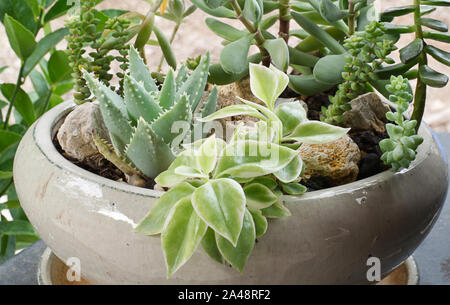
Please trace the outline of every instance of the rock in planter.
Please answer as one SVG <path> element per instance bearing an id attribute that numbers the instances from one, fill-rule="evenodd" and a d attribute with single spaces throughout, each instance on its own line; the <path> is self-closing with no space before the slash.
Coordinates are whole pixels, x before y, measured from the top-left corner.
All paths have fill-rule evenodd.
<path id="1" fill-rule="evenodd" d="M 99 152 L 93 141 L 93 133 L 97 132 L 100 137 L 104 139 L 109 139 L 109 136 L 102 130 L 106 130 L 101 114 L 99 105 L 95 103 L 85 103 L 76 107 L 71 111 L 58 131 L 57 137 L 62 149 L 71 157 L 83 163 L 92 164 L 96 164 L 98 160 L 104 159 L 103 157 Z"/>
<path id="2" fill-rule="evenodd" d="M 375 92 L 371 92 L 354 99 L 350 102 L 351 110 L 344 113 L 344 121 L 343 126 L 352 128 L 352 130 L 365 131 L 374 131 L 382 135 L 385 132 L 386 114 L 390 110 L 389 106 L 382 102 L 381 98 Z"/>
<path id="3" fill-rule="evenodd" d="M 358 147 L 349 136 L 346 135 L 339 140 L 324 144 L 302 144 L 299 150 L 299 153 L 305 164 L 304 180 L 308 180 L 313 176 L 321 176 L 332 185 L 340 185 L 352 182 L 356 180 L 359 171 L 358 164 L 361 158 L 361 154 Z"/>

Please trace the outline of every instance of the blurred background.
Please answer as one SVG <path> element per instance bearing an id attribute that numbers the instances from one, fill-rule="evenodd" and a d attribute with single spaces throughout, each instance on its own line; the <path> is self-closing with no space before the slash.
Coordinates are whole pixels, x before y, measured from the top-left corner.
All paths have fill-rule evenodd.
<path id="1" fill-rule="evenodd" d="M 181 27 L 172 46 L 175 52 L 178 61 L 183 61 L 189 57 L 195 57 L 205 53 L 208 49 L 211 53 L 213 61 L 217 61 L 221 50 L 221 39 L 209 30 L 206 26 L 204 22 L 206 15 L 201 10 L 196 10 L 190 17 L 186 24 Z M 428 93 L 427 106 L 424 119 L 433 128 L 438 131 L 450 131 L 450 84 L 441 89 L 429 88 Z M 0 67 L 6 65 L 10 67 L 0 75 L 2 82 L 15 82 L 20 64 L 10 47 L 3 27 L 0 27 Z M 99 8 L 111 8 L 132 10 L 145 14 L 149 6 L 144 0 L 104 0 Z M 148 58 L 148 63 L 153 71 L 157 68 L 161 55 L 159 49 L 154 47 L 148 46 L 147 54 Z M 412 0 L 375 0 L 381 11 L 393 6 L 398 6 L 411 4 Z M 431 13 L 430 17 L 434 17 L 450 24 L 450 8 L 446 7 L 441 7 L 438 12 Z M 172 30 L 173 24 L 159 17 L 157 22 L 160 27 L 168 37 Z M 428 64 L 439 71 L 450 75 L 450 68 L 433 60 Z M 412 14 L 404 17 L 396 18 L 394 23 L 401 24 L 412 24 Z M 410 37 L 403 35 L 401 40 L 398 45 L 400 47 L 411 41 Z M 448 44 L 433 42 L 433 44 L 444 50 L 449 51 Z M 60 19 L 55 21 L 55 27 L 63 25 L 64 21 L 61 17 Z M 31 89 L 31 84 L 26 84 L 25 88 Z M 397 52 L 394 57 L 398 57 Z"/>

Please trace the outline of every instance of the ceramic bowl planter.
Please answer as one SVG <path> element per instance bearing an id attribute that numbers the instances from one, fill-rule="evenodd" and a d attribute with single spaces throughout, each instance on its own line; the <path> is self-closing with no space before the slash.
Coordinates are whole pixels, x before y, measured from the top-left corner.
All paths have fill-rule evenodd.
<path id="1" fill-rule="evenodd" d="M 298 197 L 284 195 L 283 199 L 293 216 L 272 221 L 267 232 L 257 243 L 242 274 L 225 265 L 221 265 L 208 258 L 203 251 L 197 250 L 189 262 L 168 280 L 160 238 L 143 236 L 133 232 L 133 228 L 142 220 L 162 192 L 135 187 L 103 178 L 78 167 L 67 160 L 54 148 L 52 138 L 60 122 L 74 107 L 74 103 L 66 102 L 52 109 L 30 128 L 19 146 L 14 165 L 14 176 L 17 192 L 25 212 L 45 243 L 64 261 L 72 257 L 80 258 L 82 277 L 94 284 L 327 284 L 362 283 L 366 281 L 367 257 L 374 256 L 380 258 L 382 274 L 387 274 L 406 259 L 424 239 L 438 217 L 448 187 L 447 166 L 439 144 L 428 127 L 423 126 L 419 133 L 424 139 L 417 157 L 409 169 L 395 173 L 391 170 L 345 185 L 307 193 Z"/>

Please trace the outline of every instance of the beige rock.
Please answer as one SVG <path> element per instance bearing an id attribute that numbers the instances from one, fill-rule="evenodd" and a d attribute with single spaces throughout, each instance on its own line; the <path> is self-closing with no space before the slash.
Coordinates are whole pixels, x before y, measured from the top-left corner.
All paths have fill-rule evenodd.
<path id="1" fill-rule="evenodd" d="M 352 128 L 354 130 L 375 131 L 379 133 L 385 133 L 386 113 L 390 110 L 389 106 L 382 102 L 381 98 L 375 93 L 371 92 L 358 97 L 350 102 L 351 110 L 344 113 L 344 122 L 343 126 Z"/>
<path id="2" fill-rule="evenodd" d="M 59 142 L 63 150 L 71 157 L 81 162 L 85 162 L 92 163 L 90 161 L 102 159 L 103 157 L 99 152 L 93 141 L 93 133 L 96 132 L 101 137 L 108 140 L 109 138 L 105 131 L 107 130 L 102 118 L 99 105 L 95 103 L 86 103 L 79 106 L 75 107 L 73 111 L 68 115 L 59 130 L 57 136 Z"/>
<path id="3" fill-rule="evenodd" d="M 311 176 L 315 175 L 324 176 L 333 185 L 342 185 L 356 180 L 359 171 L 358 164 L 361 158 L 361 154 L 358 147 L 349 136 L 346 135 L 339 140 L 324 144 L 302 144 L 299 150 L 299 153 L 305 164 L 305 171 L 303 177 L 305 180 L 309 180 Z"/>

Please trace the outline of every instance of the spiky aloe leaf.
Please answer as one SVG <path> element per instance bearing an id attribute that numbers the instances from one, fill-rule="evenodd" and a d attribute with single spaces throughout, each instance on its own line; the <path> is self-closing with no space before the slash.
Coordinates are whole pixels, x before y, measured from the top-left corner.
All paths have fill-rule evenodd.
<path id="1" fill-rule="evenodd" d="M 187 79 L 189 75 L 188 72 L 186 65 L 182 65 L 179 69 L 176 78 L 176 86 L 178 92 L 182 86 Z"/>
<path id="2" fill-rule="evenodd" d="M 159 103 L 162 108 L 166 110 L 170 109 L 173 105 L 175 101 L 176 96 L 176 82 L 174 72 L 171 68 L 167 74 L 162 88 L 160 96 Z"/>
<path id="3" fill-rule="evenodd" d="M 126 144 L 128 144 L 132 134 L 132 127 L 127 118 L 125 105 L 121 97 L 101 83 L 92 75 L 84 71 L 84 76 L 91 91 L 99 101 L 101 111 L 105 124 L 108 129 L 114 149 L 121 156 L 123 156 Z"/>
<path id="4" fill-rule="evenodd" d="M 129 53 L 129 65 L 130 75 L 138 82 L 142 82 L 145 89 L 150 92 L 153 91 L 159 91 L 146 65 L 140 56 L 137 50 L 132 46 Z"/>
<path id="5" fill-rule="evenodd" d="M 177 103 L 169 110 L 163 114 L 156 120 L 151 124 L 151 127 L 158 136 L 163 139 L 165 143 L 171 145 L 173 140 L 181 134 L 185 134 L 188 132 L 191 125 L 192 115 L 191 109 L 186 95 L 183 95 Z M 179 124 L 173 124 L 175 123 L 181 123 Z"/>
<path id="6" fill-rule="evenodd" d="M 106 141 L 98 136 L 94 135 L 93 139 L 96 146 L 98 150 L 103 156 L 106 159 L 112 163 L 120 170 L 125 174 L 129 176 L 138 175 L 142 175 L 129 161 L 124 158 L 117 155 L 114 150 L 112 146 Z"/>
<path id="7" fill-rule="evenodd" d="M 126 155 L 141 172 L 148 177 L 154 178 L 159 174 L 167 169 L 175 158 L 168 144 L 164 143 L 163 139 L 158 136 L 152 129 L 150 125 L 141 117 L 138 121 L 137 127 L 131 138 L 130 144 L 126 147 Z"/>
<path id="8" fill-rule="evenodd" d="M 153 98 L 151 94 L 131 76 L 125 76 L 124 81 L 124 97 L 125 103 L 128 113 L 133 121 L 137 122 L 137 121 L 141 116 L 148 122 L 152 122 L 161 115 L 163 111 L 157 102 Z"/>
<path id="9" fill-rule="evenodd" d="M 177 94 L 177 100 L 184 94 L 188 94 L 188 101 L 193 112 L 196 109 L 203 95 L 203 94 L 207 80 L 209 68 L 210 60 L 210 56 L 208 52 L 201 61 L 197 67 L 187 79 L 178 91 Z"/>
<path id="10" fill-rule="evenodd" d="M 192 143 L 201 138 L 205 138 L 208 134 L 211 128 L 212 122 L 203 123 L 195 119 L 194 118 L 194 122 L 191 128 L 190 134 L 188 136 Z M 215 112 L 217 107 L 218 90 L 215 86 L 210 93 L 207 99 L 203 105 L 200 111 L 201 118 L 204 118 Z"/>

